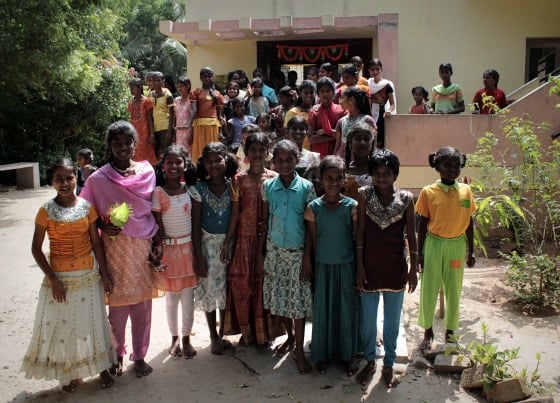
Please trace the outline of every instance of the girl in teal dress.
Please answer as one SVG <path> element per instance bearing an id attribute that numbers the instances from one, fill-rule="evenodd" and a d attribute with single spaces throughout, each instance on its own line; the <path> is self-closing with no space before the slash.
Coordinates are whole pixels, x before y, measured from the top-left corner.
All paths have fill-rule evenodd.
<path id="1" fill-rule="evenodd" d="M 344 362 L 346 370 L 351 377 L 358 369 L 353 359 L 357 351 L 358 337 L 358 326 L 359 298 L 355 288 L 355 251 L 354 236 L 357 224 L 357 201 L 341 194 L 345 179 L 345 163 L 339 156 L 326 156 L 320 164 L 319 170 L 325 194 L 309 203 L 305 213 L 306 226 L 312 246 L 304 259 L 304 268 L 309 271 L 313 260 L 315 264 L 314 277 L 313 321 L 311 358 L 320 373 L 324 373 L 329 362 L 335 358 Z"/>

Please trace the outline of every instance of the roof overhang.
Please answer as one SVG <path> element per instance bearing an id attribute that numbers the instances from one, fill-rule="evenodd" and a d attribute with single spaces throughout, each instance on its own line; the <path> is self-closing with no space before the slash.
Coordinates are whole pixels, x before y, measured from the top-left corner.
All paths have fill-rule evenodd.
<path id="1" fill-rule="evenodd" d="M 284 16 L 277 18 L 244 18 L 228 20 L 215 20 L 209 19 L 193 22 L 160 21 L 159 28 L 163 34 L 186 44 L 209 44 L 227 41 L 259 40 L 266 41 L 282 40 L 283 41 L 305 39 L 335 39 L 366 37 L 372 37 L 378 25 L 378 16 L 337 17 L 332 15 L 325 15 L 317 17 L 300 17 Z"/>

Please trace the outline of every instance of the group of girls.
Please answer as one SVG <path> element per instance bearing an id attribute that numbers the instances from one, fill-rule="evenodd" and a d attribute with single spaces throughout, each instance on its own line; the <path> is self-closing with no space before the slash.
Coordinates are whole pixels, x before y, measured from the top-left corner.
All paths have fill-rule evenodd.
<path id="1" fill-rule="evenodd" d="M 442 283 L 447 301 L 446 341 L 458 327 L 459 305 L 466 248 L 468 266 L 474 265 L 471 216 L 475 206 L 469 186 L 456 181 L 466 158 L 450 146 L 430 156 L 429 163 L 439 172 L 442 179 L 422 190 L 415 210 L 421 215 L 417 248 L 412 194 L 393 187 L 399 172 L 399 158 L 387 149 L 370 152 L 374 136 L 370 126 L 358 125 L 348 133 L 356 168 L 367 166 L 370 182 L 359 188 L 353 198 L 348 196 L 346 163 L 338 156 L 327 156 L 318 164 L 318 186 L 296 174 L 301 149 L 293 140 L 283 139 L 272 148 L 272 171 L 265 167 L 269 152 L 269 138 L 259 130 L 248 135 L 243 146 L 250 167 L 238 173 L 236 159 L 220 141 L 205 145 L 196 170 L 183 146 L 171 145 L 162 154 L 161 169 L 163 174 L 158 187 L 150 163 L 132 161 L 137 135 L 131 123 L 121 121 L 110 125 L 107 135 L 107 164 L 90 176 L 80 198 L 75 195 L 76 169 L 69 160 L 54 165 L 52 182 L 58 196 L 44 204 L 37 215 L 32 252 L 44 274 L 32 339 L 22 367 L 28 377 L 60 379 L 65 391 L 74 392 L 81 378 L 99 373 L 102 387 L 113 385 L 112 375 L 122 375 L 125 351 L 124 336 L 127 319 L 131 316 L 134 366 L 137 378 L 151 374 L 152 369 L 144 360 L 149 344 L 152 298 L 166 291 L 166 308 L 171 340 L 169 354 L 190 359 L 197 354 L 190 340 L 195 303 L 206 313 L 213 354 L 222 354 L 232 344 L 222 336 L 241 334 L 239 344 L 269 347 L 278 335 L 287 334 L 287 339 L 274 350 L 279 355 L 290 352 L 300 374 L 312 370 L 304 352 L 305 320 L 313 314 L 311 360 L 322 374 L 332 361 L 341 361 L 349 376 L 358 372 L 356 353 L 363 352 L 367 362 L 355 378 L 358 383 L 368 385 L 376 369 L 377 307 L 381 294 L 384 299 L 384 354 L 382 378 L 388 388 L 400 383 L 393 370 L 403 293 L 415 291 L 418 271 L 423 270 L 419 324 L 426 329 L 421 348 L 429 348 L 434 337 L 432 326 L 436 298 Z M 123 201 L 131 205 L 130 216 L 118 225 L 109 211 Z M 295 116 L 288 125 L 288 138 L 297 138 L 306 121 Z M 46 233 L 49 237 L 51 252 L 48 260 L 41 248 Z M 177 310 L 182 305 L 182 326 L 179 334 Z M 110 311 L 106 316 L 103 292 Z"/>

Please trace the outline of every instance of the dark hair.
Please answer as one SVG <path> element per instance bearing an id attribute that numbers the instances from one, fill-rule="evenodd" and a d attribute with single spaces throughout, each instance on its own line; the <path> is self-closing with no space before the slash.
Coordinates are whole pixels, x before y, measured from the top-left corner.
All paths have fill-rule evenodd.
<path id="1" fill-rule="evenodd" d="M 238 163 L 235 157 L 229 153 L 227 147 L 223 143 L 219 142 L 210 142 L 203 147 L 202 153 L 197 162 L 197 177 L 202 181 L 206 181 L 208 174 L 205 167 L 205 160 L 209 154 L 217 154 L 223 157 L 225 161 L 226 165 L 226 171 L 224 176 L 230 179 L 234 177 L 237 172 L 238 168 Z"/>
<path id="2" fill-rule="evenodd" d="M 258 67 L 253 70 L 252 75 L 253 78 L 260 77 L 258 78 L 264 79 L 264 72 L 262 68 Z"/>
<path id="3" fill-rule="evenodd" d="M 135 144 L 138 142 L 138 136 L 135 128 L 129 121 L 119 120 L 109 125 L 107 131 L 105 141 L 106 150 L 105 151 L 105 161 L 109 163 L 113 161 L 114 157 L 111 150 L 111 143 L 114 138 L 119 135 L 124 134 L 128 136 L 132 139 Z"/>
<path id="4" fill-rule="evenodd" d="M 142 79 L 138 78 L 134 78 L 130 80 L 129 79 L 128 84 L 129 86 L 133 86 L 137 87 L 141 89 L 143 88 L 143 83 Z"/>
<path id="5" fill-rule="evenodd" d="M 353 76 L 358 77 L 358 73 L 359 73 L 355 65 L 351 63 L 347 64 L 341 69 L 341 75 L 344 74 L 348 74 Z"/>
<path id="6" fill-rule="evenodd" d="M 278 153 L 282 152 L 286 152 L 292 154 L 298 161 L 300 157 L 300 152 L 298 146 L 292 141 L 287 139 L 283 139 L 278 142 L 274 147 L 273 152 L 273 158 L 277 157 Z"/>
<path id="7" fill-rule="evenodd" d="M 334 93 L 336 89 L 336 85 L 334 81 L 331 78 L 327 77 L 321 77 L 317 82 L 316 86 L 317 92 L 323 87 L 328 87 L 332 89 L 333 93 Z"/>
<path id="8" fill-rule="evenodd" d="M 428 95 L 429 95 L 426 89 L 422 86 L 416 86 L 414 87 L 413 87 L 411 92 L 414 96 L 414 94 L 416 91 L 420 91 L 422 94 L 423 99 L 426 101 L 428 101 Z"/>
<path id="9" fill-rule="evenodd" d="M 328 62 L 322 64 L 319 69 L 321 70 L 322 69 L 332 74 L 336 73 L 335 72 L 335 66 L 332 64 Z"/>
<path id="10" fill-rule="evenodd" d="M 308 128 L 308 124 L 307 119 L 306 119 L 301 115 L 298 115 L 294 116 L 288 121 L 286 125 L 286 129 L 289 131 L 292 127 L 298 124 L 302 124 L 305 125 L 306 128 Z"/>
<path id="11" fill-rule="evenodd" d="M 155 171 L 156 175 L 156 185 L 161 186 L 166 185 L 165 176 L 163 170 L 163 165 L 166 157 L 171 154 L 176 154 L 180 156 L 183 160 L 185 169 L 184 172 L 183 177 L 187 186 L 192 186 L 197 182 L 196 167 L 192 162 L 189 156 L 188 152 L 183 146 L 179 144 L 175 144 L 167 147 L 164 151 L 160 160 L 156 165 Z"/>
<path id="12" fill-rule="evenodd" d="M 263 80 L 259 77 L 254 77 L 250 83 L 250 85 L 252 88 L 257 85 L 263 86 Z"/>
<path id="13" fill-rule="evenodd" d="M 440 148 L 436 153 L 429 154 L 428 160 L 430 167 L 438 169 L 439 164 L 446 158 L 458 158 L 461 163 L 461 168 L 465 167 L 466 161 L 466 155 L 461 154 L 459 150 L 455 148 L 450 146 Z"/>
<path id="14" fill-rule="evenodd" d="M 368 64 L 368 71 L 371 67 L 375 66 L 379 66 L 381 69 L 383 66 L 382 62 L 379 58 L 375 58 L 371 60 L 370 61 Z"/>
<path id="15" fill-rule="evenodd" d="M 356 98 L 356 104 L 358 108 L 360 113 L 366 115 L 371 115 L 371 112 L 368 95 L 366 92 L 355 86 L 352 86 L 347 88 L 343 91 L 342 95 L 348 98 Z"/>
<path id="16" fill-rule="evenodd" d="M 334 155 L 327 155 L 321 161 L 319 165 L 319 173 L 321 178 L 326 170 L 335 168 L 342 170 L 344 174 L 346 170 L 346 165 L 344 160 L 338 156 Z"/>
<path id="17" fill-rule="evenodd" d="M 356 55 L 356 56 L 351 57 L 350 62 L 353 64 L 357 63 L 362 65 L 364 64 L 362 58 L 360 56 Z"/>
<path id="18" fill-rule="evenodd" d="M 298 91 L 300 95 L 297 100 L 295 105 L 297 106 L 301 105 L 303 97 L 301 97 L 301 95 L 302 91 L 306 88 L 311 88 L 315 94 L 316 92 L 316 87 L 314 82 L 310 80 L 303 80 L 299 86 Z"/>
<path id="19" fill-rule="evenodd" d="M 362 122 L 351 127 L 348 132 L 347 137 L 347 144 L 351 144 L 353 137 L 357 134 L 365 134 L 370 136 L 373 142 L 375 139 L 374 130 L 371 126 L 367 124 Z"/>
<path id="20" fill-rule="evenodd" d="M 453 74 L 453 70 L 452 66 L 449 62 L 445 62 L 440 64 L 438 71 L 445 69 L 449 70 L 451 74 Z"/>
<path id="21" fill-rule="evenodd" d="M 175 84 L 173 80 L 173 78 L 171 74 L 165 74 L 163 77 L 164 82 L 166 85 L 169 91 L 173 94 L 177 93 L 176 85 Z"/>
<path id="22" fill-rule="evenodd" d="M 240 104 L 244 106 L 246 106 L 245 105 L 244 101 L 236 97 L 230 100 L 231 104 L 231 106 L 233 109 L 234 107 Z"/>
<path id="23" fill-rule="evenodd" d="M 65 159 L 60 159 L 53 163 L 49 168 L 46 173 L 47 175 L 47 181 L 48 183 L 52 183 L 55 171 L 58 169 L 70 169 L 76 176 L 78 172 L 76 164 L 70 159 L 64 158 Z"/>
<path id="24" fill-rule="evenodd" d="M 269 126 L 270 128 L 271 122 L 271 115 L 266 112 L 261 112 L 255 119 L 255 123 L 256 123 L 260 120 L 264 120 L 268 121 Z"/>
<path id="25" fill-rule="evenodd" d="M 400 163 L 399 159 L 395 153 L 388 149 L 376 149 L 370 156 L 368 162 L 368 171 L 370 175 L 373 175 L 374 170 L 379 166 L 385 165 L 394 172 L 395 178 L 398 177 L 400 168 Z"/>
<path id="26" fill-rule="evenodd" d="M 234 86 L 235 85 L 239 91 L 239 86 L 238 82 L 234 81 L 229 81 L 226 87 L 226 91 L 230 89 L 230 87 Z"/>
<path id="27" fill-rule="evenodd" d="M 217 91 L 214 84 L 211 87 L 208 92 L 213 101 L 213 105 L 216 105 L 218 100 Z M 204 67 L 200 69 L 200 76 L 202 79 L 202 75 L 206 74 L 210 74 L 214 77 L 214 70 L 209 67 Z"/>
<path id="28" fill-rule="evenodd" d="M 317 75 L 318 75 L 319 69 L 317 66 L 313 66 L 309 68 L 307 72 L 308 75 L 312 73 L 313 72 Z"/>
<path id="29" fill-rule="evenodd" d="M 177 82 L 190 87 L 192 85 L 191 82 L 190 78 L 186 76 L 182 76 L 178 78 Z"/>
<path id="30" fill-rule="evenodd" d="M 278 91 L 278 95 L 281 96 L 291 96 L 290 91 L 291 93 L 292 88 L 288 86 L 284 86 Z"/>
<path id="31" fill-rule="evenodd" d="M 251 131 L 249 135 L 245 141 L 244 147 L 244 151 L 245 155 L 248 155 L 248 152 L 252 145 L 256 144 L 260 144 L 264 146 L 268 149 L 270 143 L 268 137 L 260 129 L 257 125 L 253 125 L 259 130 L 255 131 Z M 245 125 L 241 130 L 245 129 L 247 125 Z M 252 126 L 249 130 L 253 130 Z"/>
<path id="32" fill-rule="evenodd" d="M 89 163 L 93 163 L 94 159 L 94 155 L 91 149 L 87 148 L 82 148 L 77 152 L 77 156 L 79 157 L 83 157 Z"/>
<path id="33" fill-rule="evenodd" d="M 497 87 L 499 80 L 499 74 L 496 70 L 492 69 L 488 69 L 484 71 L 483 75 L 487 74 L 488 75 L 492 77 L 495 81 L 495 83 L 496 87 Z"/>
<path id="34" fill-rule="evenodd" d="M 153 71 L 152 73 L 151 71 L 151 76 L 154 77 L 158 77 L 162 79 L 163 81 L 164 77 L 164 76 L 162 72 L 158 71 Z"/>

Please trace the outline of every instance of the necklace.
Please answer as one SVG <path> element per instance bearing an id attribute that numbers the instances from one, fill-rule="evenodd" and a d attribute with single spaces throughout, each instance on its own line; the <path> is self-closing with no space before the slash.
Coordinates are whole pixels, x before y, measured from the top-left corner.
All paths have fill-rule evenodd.
<path id="1" fill-rule="evenodd" d="M 132 167 L 130 166 L 123 170 L 117 167 L 112 163 L 111 162 L 111 167 L 118 172 L 124 175 L 124 174 L 128 174 L 129 170 Z"/>

